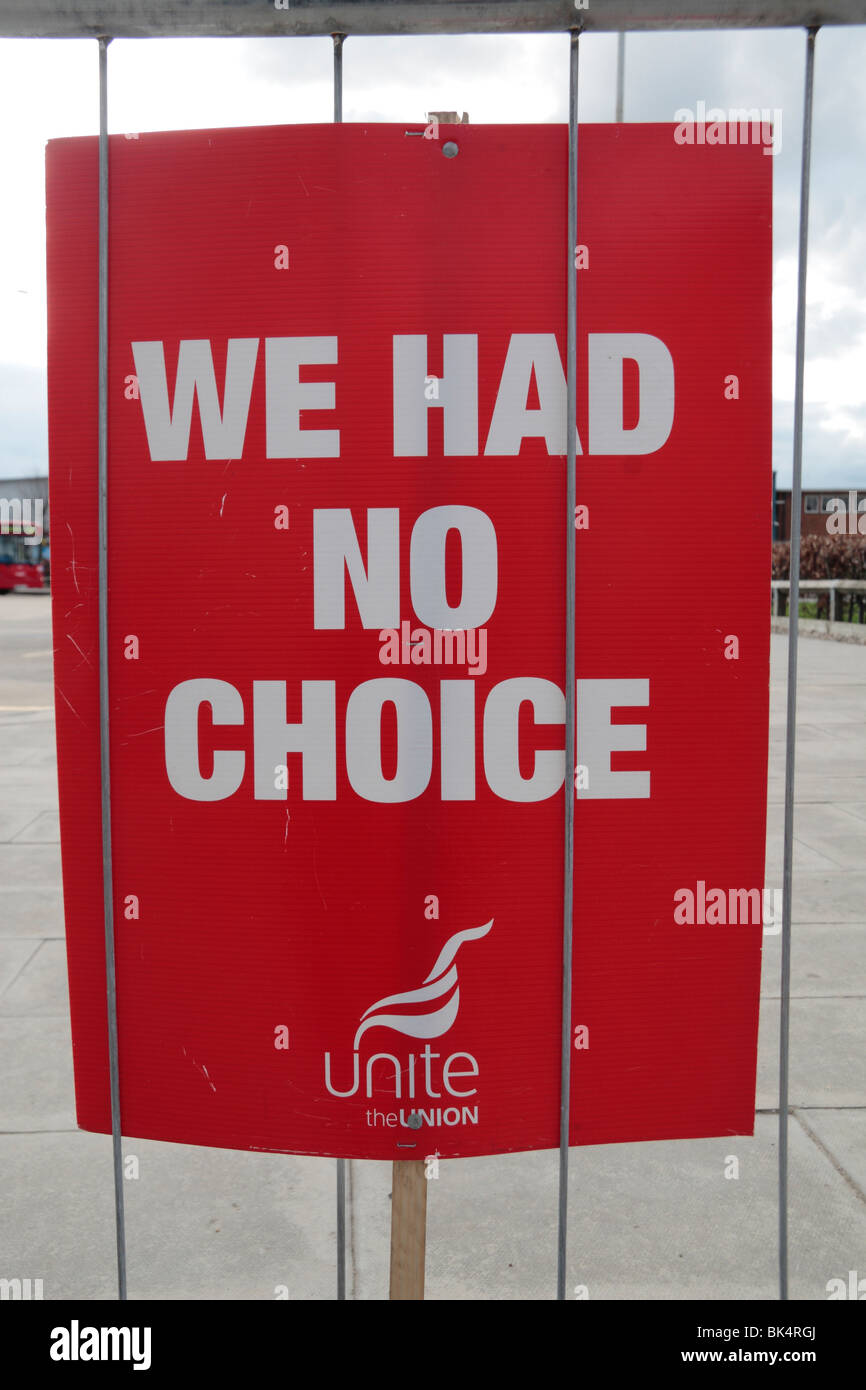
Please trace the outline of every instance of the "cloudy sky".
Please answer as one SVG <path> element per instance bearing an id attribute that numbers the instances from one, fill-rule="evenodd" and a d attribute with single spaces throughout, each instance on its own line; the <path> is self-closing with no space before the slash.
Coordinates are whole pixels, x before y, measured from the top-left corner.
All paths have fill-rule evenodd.
<path id="1" fill-rule="evenodd" d="M 804 483 L 814 486 L 866 486 L 866 105 L 862 100 L 862 76 L 866 68 L 866 28 L 822 30 L 817 43 L 808 306 Z M 5 207 L 0 223 L 0 478 L 47 472 L 45 393 L 44 146 L 48 138 L 97 133 L 97 49 L 94 41 L 0 40 L 0 147 Z M 626 120 L 672 122 L 679 107 L 764 107 L 781 110 L 781 148 L 775 159 L 774 258 L 774 460 L 780 487 L 791 483 L 797 216 L 805 38 L 801 30 L 628 36 L 626 66 Z M 332 115 L 330 39 L 219 40 L 116 40 L 109 51 L 109 128 L 113 132 L 327 121 Z M 466 110 L 474 123 L 566 121 L 568 40 L 557 37 L 372 38 L 347 40 L 344 57 L 344 120 L 420 122 L 428 109 Z M 589 123 L 613 120 L 616 37 L 598 34 L 581 41 L 580 119 Z"/>

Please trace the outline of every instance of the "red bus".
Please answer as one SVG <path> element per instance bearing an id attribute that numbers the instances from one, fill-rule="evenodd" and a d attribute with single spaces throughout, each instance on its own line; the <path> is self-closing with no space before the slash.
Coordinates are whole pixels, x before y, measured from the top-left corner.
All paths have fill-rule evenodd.
<path id="1" fill-rule="evenodd" d="M 25 536 L 36 535 L 35 527 L 26 523 L 16 523 L 9 521 L 0 521 L 0 595 L 4 595 L 17 588 L 41 589 L 45 587 L 42 563 L 35 559 L 34 550 L 38 555 L 39 547 L 26 543 Z"/>

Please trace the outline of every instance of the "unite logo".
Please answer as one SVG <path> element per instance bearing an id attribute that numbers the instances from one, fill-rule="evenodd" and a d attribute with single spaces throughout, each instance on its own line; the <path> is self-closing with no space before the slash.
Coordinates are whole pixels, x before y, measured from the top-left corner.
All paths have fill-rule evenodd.
<path id="1" fill-rule="evenodd" d="M 354 1037 L 352 1084 L 348 1090 L 337 1089 L 332 1083 L 331 1053 L 324 1053 L 325 1086 L 330 1094 L 343 1099 L 358 1094 L 360 1083 L 360 1041 L 371 1028 L 388 1028 L 411 1038 L 428 1040 L 442 1036 L 452 1027 L 459 1011 L 460 993 L 456 958 L 462 943 L 486 937 L 493 925 L 493 918 L 484 925 L 459 931 L 447 940 L 420 987 L 386 996 L 373 1003 L 362 1015 Z M 365 1094 L 368 1100 L 374 1098 L 374 1064 L 380 1063 L 379 1095 L 382 1091 L 381 1066 L 385 1066 L 388 1076 L 393 1075 L 393 1092 L 389 1085 L 387 1094 L 403 1100 L 405 1071 L 405 1099 L 416 1099 L 416 1065 L 421 1073 L 419 1093 L 431 1099 L 441 1099 L 444 1091 L 435 1088 L 440 1084 L 447 1095 L 462 1099 L 476 1094 L 476 1086 L 458 1090 L 453 1081 L 478 1077 L 478 1061 L 468 1052 L 456 1052 L 445 1058 L 440 1069 L 432 1067 L 443 1055 L 432 1051 L 428 1042 L 420 1054 L 410 1053 L 403 1063 L 394 1053 L 382 1052 L 370 1054 L 365 1067 Z M 412 1124 L 404 1109 L 389 1113 L 367 1110 L 367 1125 L 388 1127 L 470 1123 L 477 1123 L 477 1107 L 452 1107 L 415 1111 Z"/>

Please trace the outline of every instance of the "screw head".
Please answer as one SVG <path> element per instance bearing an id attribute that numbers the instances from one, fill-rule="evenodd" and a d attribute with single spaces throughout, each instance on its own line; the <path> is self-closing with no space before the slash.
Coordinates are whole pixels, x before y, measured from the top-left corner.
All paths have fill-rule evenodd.
<path id="1" fill-rule="evenodd" d="M 448 141 L 443 144 L 442 151 L 446 158 L 453 158 L 459 153 L 459 146 L 453 141 Z"/>

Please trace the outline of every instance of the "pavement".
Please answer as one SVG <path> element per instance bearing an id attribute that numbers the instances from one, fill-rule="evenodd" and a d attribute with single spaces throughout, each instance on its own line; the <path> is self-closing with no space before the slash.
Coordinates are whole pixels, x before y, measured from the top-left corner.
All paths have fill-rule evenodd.
<path id="1" fill-rule="evenodd" d="M 0 599 L 0 1178 L 0 1278 L 42 1279 L 44 1299 L 111 1298 L 116 1294 L 111 1140 L 75 1128 L 61 890 L 48 598 L 22 594 Z M 801 641 L 795 832 L 791 1013 L 790 1270 L 792 1299 L 824 1300 L 829 1280 L 866 1275 L 866 647 L 806 638 Z M 755 1135 L 745 1138 L 586 1147 L 570 1151 L 569 1286 L 593 1299 L 775 1299 L 777 1295 L 777 1114 L 780 940 L 765 936 Z M 195 1148 L 137 1140 L 124 1143 L 130 1298 L 172 1299 L 329 1299 L 335 1297 L 335 1163 L 331 1160 Z M 428 1190 L 427 1299 L 549 1299 L 556 1294 L 557 1153 L 538 1152 L 445 1162 Z M 390 1163 L 350 1162 L 348 1168 L 348 1297 L 370 1301 L 387 1297 Z M 767 887 L 781 886 L 786 638 L 773 635 Z"/>

